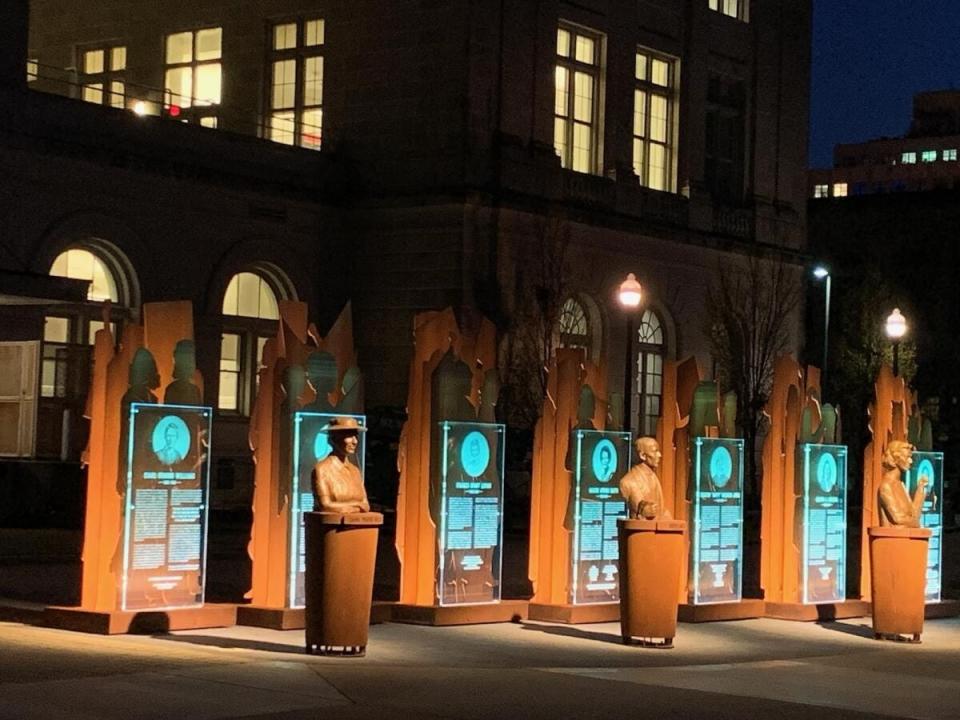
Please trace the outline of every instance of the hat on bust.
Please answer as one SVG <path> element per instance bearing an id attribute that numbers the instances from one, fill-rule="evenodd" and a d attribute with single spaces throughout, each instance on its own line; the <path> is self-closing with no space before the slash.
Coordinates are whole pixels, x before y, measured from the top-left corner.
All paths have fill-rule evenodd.
<path id="1" fill-rule="evenodd" d="M 352 417 L 338 417 L 331 420 L 327 425 L 322 428 L 322 432 L 365 432 L 367 428 L 360 424 L 356 418 Z"/>

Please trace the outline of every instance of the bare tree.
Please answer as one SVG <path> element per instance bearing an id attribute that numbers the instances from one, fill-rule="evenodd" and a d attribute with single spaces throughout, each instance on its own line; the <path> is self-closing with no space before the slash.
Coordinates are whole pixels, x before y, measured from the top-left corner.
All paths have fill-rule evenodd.
<path id="1" fill-rule="evenodd" d="M 756 444 L 763 417 L 762 413 L 771 389 L 776 358 L 790 349 L 795 316 L 801 296 L 798 268 L 790 265 L 781 258 L 764 258 L 752 256 L 741 262 L 727 261 L 720 264 L 718 278 L 708 291 L 708 317 L 711 349 L 717 364 L 716 374 L 722 388 L 735 391 L 737 395 L 738 424 L 746 444 L 745 470 L 748 484 L 756 481 Z"/>
<path id="2" fill-rule="evenodd" d="M 562 307 L 570 289 L 569 247 L 570 243 L 569 227 L 561 215 L 553 213 L 536 220 L 536 226 L 531 236 L 517 242 L 513 252 L 514 275 L 512 304 L 505 318 L 505 337 L 503 350 L 504 386 L 500 399 L 508 422 L 518 427 L 532 428 L 539 416 L 547 383 L 546 370 L 554 344 L 556 330 Z"/>

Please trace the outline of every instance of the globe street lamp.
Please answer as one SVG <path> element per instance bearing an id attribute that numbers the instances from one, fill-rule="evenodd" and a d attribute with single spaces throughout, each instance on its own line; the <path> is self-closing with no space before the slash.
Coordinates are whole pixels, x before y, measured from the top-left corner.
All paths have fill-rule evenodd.
<path id="1" fill-rule="evenodd" d="M 832 277 L 827 267 L 823 265 L 817 265 L 813 270 L 814 277 L 818 280 L 825 280 L 825 299 L 823 348 L 821 372 L 821 394 L 825 393 L 825 382 L 827 369 L 828 353 L 828 341 L 831 295 L 831 283 Z"/>
<path id="2" fill-rule="evenodd" d="M 907 321 L 898 308 L 895 308 L 891 314 L 887 317 L 885 325 L 885 331 L 887 336 L 891 341 L 893 345 L 893 372 L 895 376 L 899 376 L 899 344 L 902 337 L 904 336 L 908 329 Z"/>
<path id="3" fill-rule="evenodd" d="M 626 315 L 626 338 L 623 415 L 623 429 L 628 432 L 632 432 L 631 423 L 632 377 L 633 353 L 633 327 L 634 315 L 641 302 L 643 289 L 633 273 L 629 273 L 627 277 L 620 285 L 618 295 L 618 300 Z"/>

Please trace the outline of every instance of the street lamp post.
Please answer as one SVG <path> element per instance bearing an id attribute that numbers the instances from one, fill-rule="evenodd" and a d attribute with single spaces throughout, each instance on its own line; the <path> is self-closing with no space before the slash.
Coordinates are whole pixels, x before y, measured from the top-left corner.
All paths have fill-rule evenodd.
<path id="1" fill-rule="evenodd" d="M 891 314 L 887 317 L 885 325 L 885 330 L 887 337 L 891 340 L 893 347 L 893 372 L 894 376 L 899 376 L 899 347 L 900 341 L 907 331 L 908 327 L 906 319 L 897 307 Z"/>
<path id="2" fill-rule="evenodd" d="M 825 392 L 826 383 L 825 385 L 828 357 L 828 346 L 831 294 L 831 286 L 832 276 L 828 269 L 823 265 L 819 265 L 813 269 L 813 276 L 819 280 L 825 280 L 825 300 L 824 323 L 823 348 L 821 372 L 821 395 Z"/>
<path id="3" fill-rule="evenodd" d="M 624 380 L 623 421 L 623 429 L 631 433 L 631 417 L 633 348 L 634 314 L 642 299 L 642 288 L 633 273 L 629 273 L 627 277 L 620 285 L 618 295 L 618 300 L 626 315 L 626 330 Z"/>

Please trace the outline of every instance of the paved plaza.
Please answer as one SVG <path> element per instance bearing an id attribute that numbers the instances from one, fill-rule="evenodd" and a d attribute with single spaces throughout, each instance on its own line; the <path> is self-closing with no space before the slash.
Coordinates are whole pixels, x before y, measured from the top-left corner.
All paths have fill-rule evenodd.
<path id="1" fill-rule="evenodd" d="M 111 720 L 251 718 L 281 720 L 308 718 L 743 718 L 960 718 L 960 619 L 928 621 L 921 646 L 873 641 L 868 618 L 821 625 L 761 620 L 680 626 L 674 650 L 656 650 L 622 646 L 616 623 L 571 627 L 530 622 L 453 628 L 385 624 L 372 627 L 366 658 L 317 658 L 302 653 L 303 631 L 275 631 L 238 627 L 154 636 L 99 636 L 0 622 L 0 720 L 82 719 Z"/>

